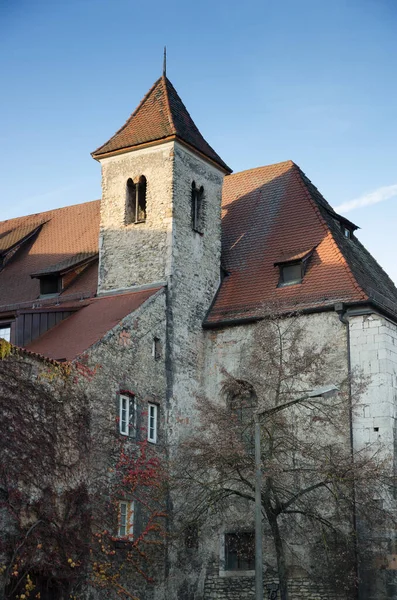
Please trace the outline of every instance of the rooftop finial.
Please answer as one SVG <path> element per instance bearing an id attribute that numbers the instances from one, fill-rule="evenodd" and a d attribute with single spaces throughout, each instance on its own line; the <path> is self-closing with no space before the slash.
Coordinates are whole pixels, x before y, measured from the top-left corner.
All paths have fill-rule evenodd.
<path id="1" fill-rule="evenodd" d="M 166 65 L 167 59 L 166 50 L 166 46 L 164 46 L 164 50 L 163 67 L 163 76 L 166 77 Z"/>

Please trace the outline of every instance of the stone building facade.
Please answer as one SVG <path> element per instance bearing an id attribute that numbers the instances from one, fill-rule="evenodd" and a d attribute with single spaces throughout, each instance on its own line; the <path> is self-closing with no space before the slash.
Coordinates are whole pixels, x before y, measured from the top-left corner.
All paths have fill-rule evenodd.
<path id="1" fill-rule="evenodd" d="M 143 411 L 148 404 L 156 405 L 158 451 L 171 460 L 179 443 L 196 429 L 195 399 L 202 395 L 220 399 L 224 371 L 242 379 L 254 340 L 255 328 L 273 304 L 286 313 L 300 311 L 309 336 L 316 344 L 327 338 L 333 350 L 326 368 L 329 381 L 343 380 L 357 367 L 370 377 L 370 383 L 350 423 L 354 450 L 382 440 L 384 450 L 394 461 L 397 371 L 397 289 L 354 235 L 356 225 L 336 213 L 297 166 L 291 161 L 234 174 L 203 138 L 169 80 L 163 74 L 125 124 L 108 142 L 92 153 L 102 168 L 102 201 L 0 223 L 0 332 L 32 354 L 58 361 L 83 362 L 91 371 L 100 365 L 95 377 L 85 383 L 87 393 L 99 398 L 110 423 L 117 412 L 117 393 L 131 389 Z M 220 528 L 203 530 L 194 550 L 185 547 L 183 542 L 169 545 L 156 585 L 143 591 L 146 599 L 218 600 L 254 598 L 254 569 L 242 571 L 224 568 L 224 533 L 235 525 L 224 523 Z M 361 572 L 360 600 L 378 600 L 397 597 L 394 562 L 397 555 L 391 531 L 383 532 L 383 571 L 375 577 L 372 569 Z M 298 569 L 291 579 L 290 596 L 293 600 L 337 600 L 323 584 L 310 582 L 308 571 Z M 278 598 L 276 570 L 266 567 L 265 586 L 269 598 Z M 253 527 L 252 510 L 247 504 L 239 514 L 239 526 Z M 170 529 L 176 499 L 171 491 L 169 501 Z M 273 560 L 265 548 L 266 565 Z"/>

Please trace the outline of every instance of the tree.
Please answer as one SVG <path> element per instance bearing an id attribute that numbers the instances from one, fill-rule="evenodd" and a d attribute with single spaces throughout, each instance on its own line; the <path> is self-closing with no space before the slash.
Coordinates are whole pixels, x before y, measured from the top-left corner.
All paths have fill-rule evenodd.
<path id="1" fill-rule="evenodd" d="M 6 600 L 32 598 L 82 598 L 90 586 L 105 590 L 107 598 L 117 597 L 136 599 L 135 589 L 139 589 L 140 581 L 151 581 L 151 564 L 162 550 L 164 513 L 163 508 L 164 472 L 160 458 L 151 451 L 146 442 L 123 441 L 115 433 L 115 423 L 102 418 L 92 423 L 90 401 L 99 406 L 100 399 L 89 398 L 85 391 L 85 382 L 94 375 L 82 365 L 59 364 L 30 356 L 0 339 L 0 523 L 2 534 L 0 541 L 0 597 Z M 132 500 L 140 515 L 140 529 L 131 536 L 120 537 L 117 533 L 119 502 L 124 499 Z"/>
<path id="2" fill-rule="evenodd" d="M 252 352 L 243 358 L 234 376 L 224 370 L 221 399 L 198 398 L 197 406 L 200 423 L 194 435 L 185 439 L 176 462 L 176 479 L 185 500 L 181 511 L 191 521 L 199 522 L 216 514 L 228 519 L 230 506 L 236 502 L 252 504 L 254 500 L 254 461 L 253 434 L 254 412 L 263 413 L 261 424 L 262 497 L 262 512 L 266 527 L 266 539 L 272 539 L 282 600 L 288 600 L 288 561 L 297 562 L 297 546 L 305 551 L 299 562 L 312 577 L 318 576 L 351 598 L 357 586 L 357 557 L 356 516 L 358 509 L 362 520 L 369 518 L 372 523 L 383 516 L 376 501 L 380 485 L 388 484 L 388 460 L 379 446 L 357 450 L 353 450 L 350 429 L 352 412 L 367 382 L 357 373 L 354 378 L 346 372 L 346 358 L 336 353 L 332 341 L 324 344 L 307 325 L 307 319 L 300 315 L 282 315 L 275 312 L 256 325 L 248 345 Z M 340 391 L 336 397 L 325 399 L 306 398 L 296 402 L 309 390 L 330 383 L 338 384 Z"/>

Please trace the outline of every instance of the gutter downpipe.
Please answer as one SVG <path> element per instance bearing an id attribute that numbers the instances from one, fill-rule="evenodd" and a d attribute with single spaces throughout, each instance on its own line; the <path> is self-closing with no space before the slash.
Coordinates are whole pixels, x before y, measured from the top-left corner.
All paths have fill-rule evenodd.
<path id="1" fill-rule="evenodd" d="M 335 304 L 335 311 L 337 312 L 339 319 L 346 327 L 346 336 L 347 358 L 348 375 L 349 413 L 350 445 L 351 460 L 354 464 L 354 445 L 353 422 L 352 397 L 352 384 L 351 353 L 350 332 L 348 312 L 343 303 Z M 354 537 L 355 572 L 356 580 L 355 594 L 354 596 L 355 600 L 359 600 L 359 569 L 358 550 L 357 527 L 356 494 L 356 489 L 355 480 L 353 479 L 352 491 L 353 501 L 353 510 L 352 510 Z"/>

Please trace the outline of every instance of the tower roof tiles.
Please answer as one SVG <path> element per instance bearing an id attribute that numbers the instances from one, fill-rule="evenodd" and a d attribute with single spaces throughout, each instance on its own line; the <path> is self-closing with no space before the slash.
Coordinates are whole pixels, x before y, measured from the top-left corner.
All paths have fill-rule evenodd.
<path id="1" fill-rule="evenodd" d="M 205 140 L 195 124 L 178 94 L 168 78 L 164 75 L 158 79 L 126 122 L 107 142 L 95 150 L 92 154 L 93 158 L 98 159 L 106 155 L 137 147 L 152 142 L 170 139 L 178 139 L 214 162 L 227 172 L 232 171 L 221 158 Z"/>

